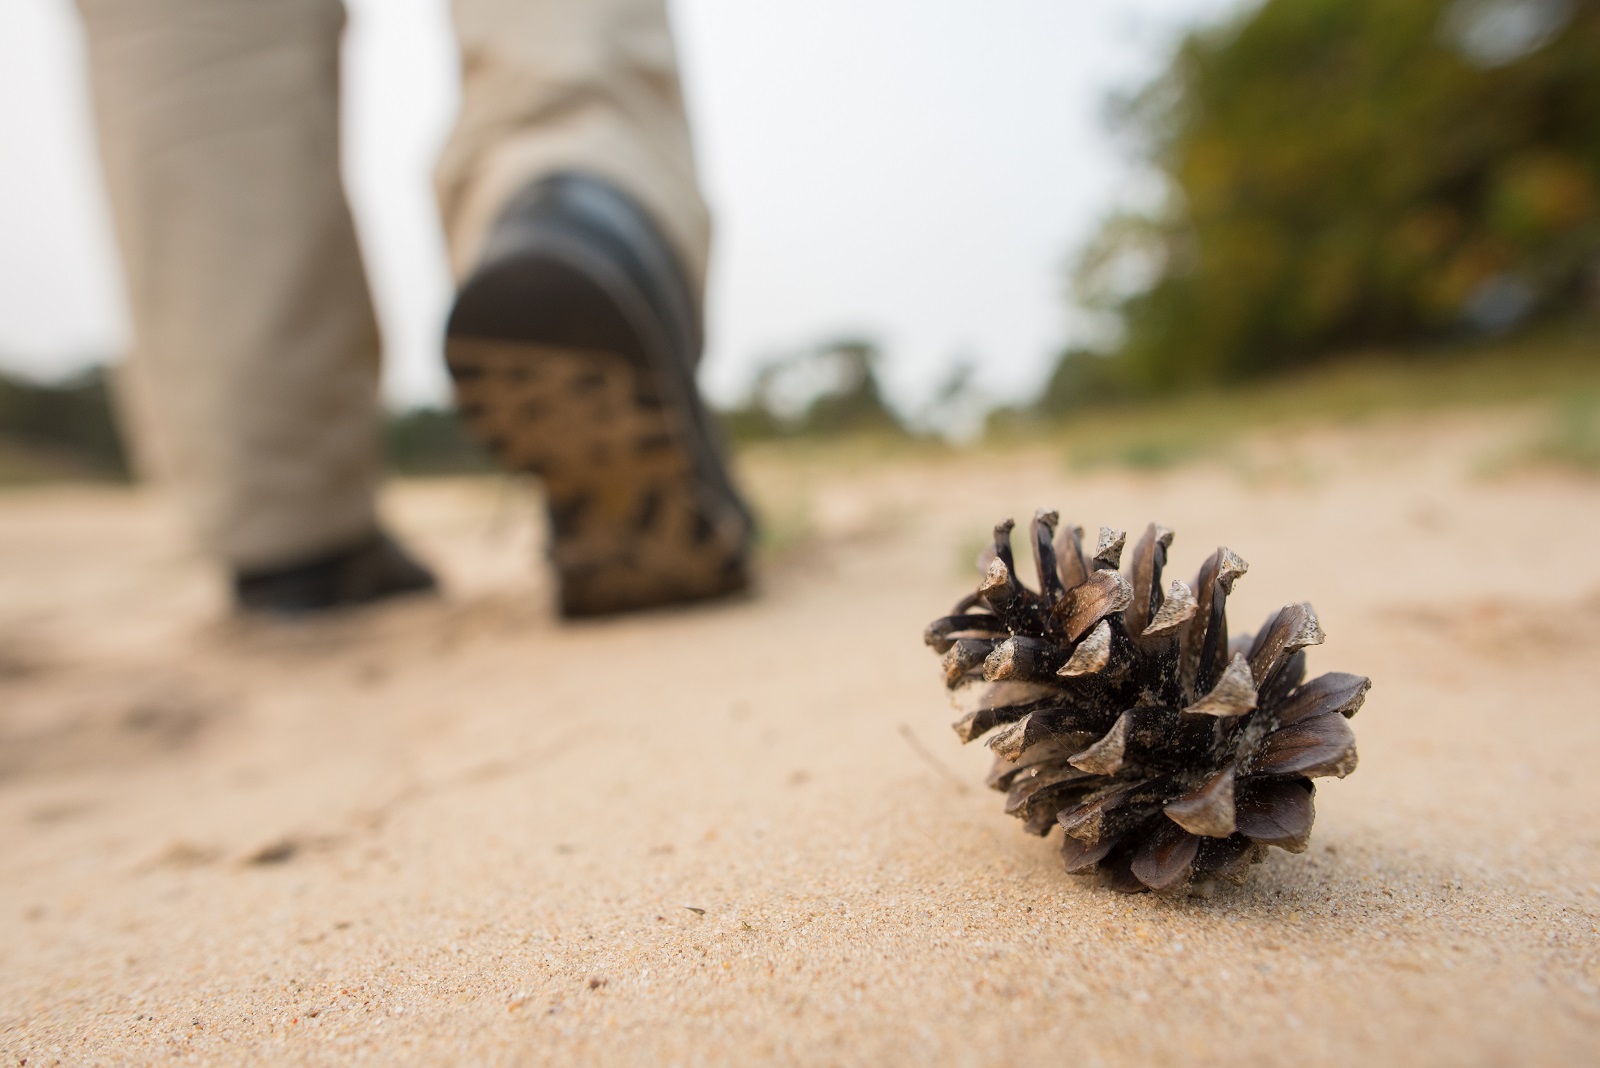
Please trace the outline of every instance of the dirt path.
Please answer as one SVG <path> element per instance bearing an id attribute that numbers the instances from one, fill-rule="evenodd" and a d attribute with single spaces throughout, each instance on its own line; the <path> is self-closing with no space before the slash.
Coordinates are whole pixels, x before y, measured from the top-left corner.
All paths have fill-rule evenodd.
<path id="1" fill-rule="evenodd" d="M 158 506 L 142 494 L 77 489 L 9 493 L 0 498 L 0 1044 L 7 1064 L 274 1061 L 881 1064 L 1388 1063 L 1575 1064 L 1600 1050 L 1600 552 L 1600 485 L 1554 476 L 1475 478 L 1476 428 L 1357 430 L 1262 444 L 1248 468 L 1073 475 L 1049 455 L 830 465 L 768 458 L 752 466 L 780 534 L 760 598 L 721 607 L 564 628 L 549 619 L 524 495 L 487 482 L 405 484 L 389 502 L 398 526 L 445 571 L 453 596 L 297 629 L 218 624 L 220 595 Z M 1312 668 L 1361 671 L 1376 683 L 1356 726 L 1361 769 L 1322 788 L 1311 852 L 1273 857 L 1247 888 L 1179 902 L 1118 896 L 1061 873 L 1054 843 L 1026 837 L 981 784 L 987 752 L 958 746 L 921 627 L 972 583 L 958 563 L 997 518 L 1043 504 L 1087 525 L 1173 525 L 1179 575 L 1224 541 L 1252 564 L 1229 608 L 1246 630 L 1284 601 L 1312 600 L 1330 637 Z"/>

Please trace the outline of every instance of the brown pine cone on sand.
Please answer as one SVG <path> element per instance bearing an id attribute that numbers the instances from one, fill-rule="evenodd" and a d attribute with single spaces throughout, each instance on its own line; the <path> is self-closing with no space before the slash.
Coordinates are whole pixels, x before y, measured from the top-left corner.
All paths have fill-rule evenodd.
<path id="1" fill-rule="evenodd" d="M 1125 534 L 1103 527 L 1092 553 L 1083 551 L 1081 527 L 1058 528 L 1057 513 L 1040 511 L 1030 525 L 1040 589 L 1028 589 L 1017 577 L 1011 546 L 1012 520 L 997 525 L 979 589 L 926 629 L 925 640 L 942 655 L 946 682 L 963 717 L 953 726 L 964 743 L 986 734 L 997 758 L 987 783 L 1007 795 L 1006 809 L 1041 837 L 1059 822 L 1065 832 L 1062 854 L 1069 873 L 1098 869 L 1109 887 L 1124 892 L 1199 890 L 1217 877 L 1240 883 L 1270 845 L 1296 852 L 1305 850 L 1313 824 L 1313 777 L 1348 775 L 1358 760 L 1348 720 L 1359 709 L 1371 682 L 1365 677 L 1333 672 L 1305 682 L 1305 648 L 1324 641 L 1318 619 L 1309 604 L 1288 605 L 1269 618 L 1258 634 L 1228 638 L 1225 599 L 1248 565 L 1224 547 L 1205 561 L 1192 588 L 1174 580 L 1163 590 L 1162 573 L 1173 532 L 1152 524 L 1134 548 L 1126 576 L 1118 571 Z"/>

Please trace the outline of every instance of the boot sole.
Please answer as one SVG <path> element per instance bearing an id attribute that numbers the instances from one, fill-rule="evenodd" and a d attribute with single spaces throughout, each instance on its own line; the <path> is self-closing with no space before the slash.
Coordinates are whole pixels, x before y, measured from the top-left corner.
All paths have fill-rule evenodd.
<path id="1" fill-rule="evenodd" d="M 507 470 L 535 475 L 545 484 L 551 531 L 550 557 L 559 577 L 561 611 L 568 616 L 600 615 L 727 596 L 748 586 L 745 552 L 749 531 L 743 510 L 700 477 L 682 428 L 651 382 L 624 356 L 611 352 L 500 339 L 454 336 L 446 340 L 446 361 L 455 382 L 458 406 L 471 431 L 490 447 Z"/>

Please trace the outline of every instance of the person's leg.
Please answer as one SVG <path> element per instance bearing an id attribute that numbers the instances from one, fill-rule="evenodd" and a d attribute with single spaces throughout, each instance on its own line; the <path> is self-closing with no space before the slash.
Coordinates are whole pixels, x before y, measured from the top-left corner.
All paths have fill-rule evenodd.
<path id="1" fill-rule="evenodd" d="M 439 165 L 439 191 L 460 287 L 447 329 L 446 355 L 466 422 L 512 470 L 532 472 L 544 482 L 563 612 L 573 615 L 613 612 L 718 596 L 743 588 L 750 519 L 733 487 L 693 376 L 702 346 L 701 305 L 710 225 L 697 183 L 670 33 L 662 0 L 456 0 L 463 56 L 464 96 L 460 121 Z"/>
<path id="2" fill-rule="evenodd" d="M 457 122 L 439 160 L 436 182 L 452 263 L 458 278 L 466 277 L 479 260 L 490 229 L 513 198 L 534 180 L 556 172 L 576 171 L 604 178 L 637 199 L 673 242 L 697 298 L 703 289 L 710 240 L 710 218 L 701 195 L 677 67 L 676 51 L 663 0 L 454 0 L 454 19 L 462 56 L 462 103 Z"/>
<path id="3" fill-rule="evenodd" d="M 135 342 L 124 377 L 138 455 L 179 492 L 206 549 L 234 573 L 236 595 L 244 607 L 312 609 L 431 584 L 425 573 L 399 565 L 376 525 L 378 334 L 339 169 L 339 51 L 344 12 L 339 0 L 81 0 L 101 151 L 125 272 Z"/>

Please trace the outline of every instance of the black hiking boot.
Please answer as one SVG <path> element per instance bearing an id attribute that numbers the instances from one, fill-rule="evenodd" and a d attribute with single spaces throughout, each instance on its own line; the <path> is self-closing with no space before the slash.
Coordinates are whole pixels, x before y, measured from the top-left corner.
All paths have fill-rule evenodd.
<path id="1" fill-rule="evenodd" d="M 290 566 L 237 572 L 233 581 L 235 604 L 242 612 L 289 617 L 310 614 L 330 609 L 367 604 L 402 595 L 435 591 L 438 585 L 432 573 L 409 556 L 386 534 L 378 533 L 353 546 Z"/>
<path id="2" fill-rule="evenodd" d="M 535 182 L 511 203 L 492 231 L 479 264 L 458 294 L 447 328 L 446 356 L 464 421 L 510 471 L 535 474 L 544 483 L 550 519 L 552 560 L 559 576 L 561 610 L 568 617 L 612 613 L 725 596 L 747 586 L 746 555 L 753 523 L 729 476 L 714 427 L 693 380 L 702 342 L 699 306 L 671 244 L 633 199 L 604 181 L 580 174 L 560 174 Z"/>

